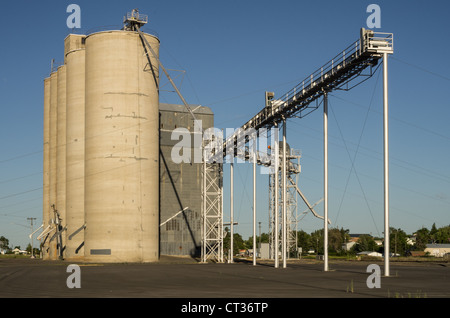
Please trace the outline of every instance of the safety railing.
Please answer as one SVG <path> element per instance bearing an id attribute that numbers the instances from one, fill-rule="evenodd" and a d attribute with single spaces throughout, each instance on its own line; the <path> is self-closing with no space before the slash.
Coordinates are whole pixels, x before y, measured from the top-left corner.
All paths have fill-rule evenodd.
<path id="1" fill-rule="evenodd" d="M 127 20 L 134 20 L 143 22 L 147 23 L 148 21 L 148 15 L 142 14 L 136 11 L 131 11 L 133 12 L 128 12 L 126 16 Z"/>
<path id="2" fill-rule="evenodd" d="M 375 65 L 377 59 L 381 58 L 380 53 L 393 53 L 393 34 L 377 32 L 362 29 L 362 33 L 360 39 L 352 43 L 346 48 L 307 77 L 296 86 L 278 99 L 272 100 L 270 105 L 265 107 L 241 127 L 244 130 L 251 128 L 267 127 L 273 126 L 275 122 L 281 121 L 282 117 L 290 117 L 306 108 L 316 109 L 319 106 L 313 107 L 309 107 L 310 103 L 317 99 L 327 91 L 338 88 L 355 78 L 362 70 L 370 65 Z M 235 142 L 237 136 L 234 135 L 227 138 L 223 145 Z"/>
<path id="3" fill-rule="evenodd" d="M 373 35 L 369 36 L 368 42 L 367 45 L 367 51 L 369 52 L 384 53 L 388 53 L 392 54 L 393 52 L 393 48 L 394 44 L 393 35 L 392 33 L 374 32 Z"/>

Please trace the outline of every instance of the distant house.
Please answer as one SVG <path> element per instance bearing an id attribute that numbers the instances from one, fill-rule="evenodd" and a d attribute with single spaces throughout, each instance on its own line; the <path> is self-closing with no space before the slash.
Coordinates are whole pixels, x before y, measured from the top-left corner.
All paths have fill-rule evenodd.
<path id="1" fill-rule="evenodd" d="M 240 257 L 246 256 L 247 252 L 245 249 L 239 249 L 239 251 L 238 256 L 242 256 Z"/>
<path id="2" fill-rule="evenodd" d="M 357 243 L 353 241 L 350 242 L 344 243 L 342 245 L 342 250 L 347 251 L 348 251 Z"/>
<path id="3" fill-rule="evenodd" d="M 342 244 L 342 249 L 346 251 L 349 251 L 359 240 L 362 235 L 372 236 L 368 234 L 349 234 L 349 238 L 350 237 L 348 242 Z"/>
<path id="4" fill-rule="evenodd" d="M 349 241 L 352 242 L 358 242 L 361 236 L 367 236 L 372 237 L 372 235 L 368 234 L 349 234 L 350 238 Z"/>
<path id="5" fill-rule="evenodd" d="M 444 257 L 445 254 L 450 253 L 450 244 L 427 244 L 425 249 L 424 252 L 436 257 Z"/>
<path id="6" fill-rule="evenodd" d="M 407 244 L 413 246 L 416 244 L 416 236 L 412 236 L 408 238 L 407 239 Z"/>
<path id="7" fill-rule="evenodd" d="M 416 257 L 420 257 L 425 255 L 425 252 L 423 251 L 411 251 L 410 254 L 411 252 L 411 256 Z"/>
<path id="8" fill-rule="evenodd" d="M 368 256 L 377 257 L 381 257 L 384 255 L 382 254 L 377 252 L 371 251 L 373 252 L 369 251 L 364 251 L 356 254 L 359 256 L 365 255 Z"/>
<path id="9" fill-rule="evenodd" d="M 270 248 L 269 243 L 261 243 L 260 248 L 260 252 L 259 254 L 260 258 L 265 259 L 269 259 L 270 257 Z"/>
<path id="10" fill-rule="evenodd" d="M 20 250 L 19 248 L 16 248 L 12 250 L 13 253 L 17 255 L 18 254 L 26 254 L 28 253 L 24 250 Z"/>

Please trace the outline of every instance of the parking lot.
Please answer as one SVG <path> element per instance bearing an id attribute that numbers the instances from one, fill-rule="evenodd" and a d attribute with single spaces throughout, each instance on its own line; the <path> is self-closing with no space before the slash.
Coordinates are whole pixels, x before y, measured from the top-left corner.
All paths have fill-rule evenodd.
<path id="1" fill-rule="evenodd" d="M 214 299 L 218 302 L 222 299 L 250 299 L 262 301 L 273 299 L 286 301 L 290 303 L 299 299 L 328 298 L 347 299 L 360 298 L 405 298 L 450 298 L 449 263 L 399 263 L 391 262 L 391 277 L 380 276 L 380 288 L 369 288 L 367 282 L 370 272 L 366 271 L 371 262 L 355 261 L 333 261 L 329 263 L 330 271 L 324 273 L 321 261 L 305 261 L 288 262 L 287 268 L 274 268 L 270 262 L 261 262 L 254 266 L 249 262 L 241 261 L 230 264 L 201 264 L 192 259 L 162 258 L 159 263 L 137 264 L 79 264 L 79 288 L 69 288 L 67 282 L 72 272 L 67 270 L 70 263 L 63 261 L 47 261 L 27 259 L 0 259 L 0 298 L 138 298 L 155 299 L 159 302 L 165 299 L 177 299 L 186 305 L 190 299 Z M 379 266 L 383 273 L 383 262 L 378 262 Z"/>
<path id="2" fill-rule="evenodd" d="M 401 307 L 401 311 L 414 313 L 414 307 L 424 301 L 447 301 L 450 296 L 449 263 L 391 263 L 391 277 L 380 276 L 380 287 L 368 288 L 367 280 L 371 274 L 366 268 L 372 263 L 360 261 L 329 261 L 330 271 L 323 272 L 323 263 L 316 261 L 305 261 L 288 262 L 287 268 L 274 268 L 271 262 L 261 262 L 254 266 L 249 262 L 241 261 L 230 264 L 201 264 L 192 259 L 162 258 L 159 263 L 137 264 L 78 264 L 79 274 L 79 288 L 70 286 L 74 272 L 68 271 L 70 263 L 63 261 L 47 261 L 27 259 L 0 259 L 0 297 L 19 300 L 33 298 L 38 300 L 38 304 L 61 310 L 79 306 L 90 299 L 96 299 L 90 310 L 103 314 L 117 314 L 118 310 L 129 308 L 128 301 L 137 302 L 135 306 L 147 308 L 164 308 L 165 313 L 202 313 L 206 315 L 248 313 L 268 314 L 291 313 L 293 308 L 300 310 L 311 307 L 322 312 L 332 312 L 343 306 L 356 310 L 365 310 L 371 306 L 381 306 L 380 300 L 391 302 Z M 399 299 L 403 301 L 420 301 L 416 304 L 401 303 Z M 383 262 L 376 263 L 383 271 Z M 433 307 L 441 307 L 445 304 L 440 302 Z"/>

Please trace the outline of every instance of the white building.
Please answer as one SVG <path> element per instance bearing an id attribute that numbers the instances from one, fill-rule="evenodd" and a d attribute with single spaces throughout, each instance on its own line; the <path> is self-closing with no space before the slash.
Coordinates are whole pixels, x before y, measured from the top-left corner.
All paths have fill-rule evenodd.
<path id="1" fill-rule="evenodd" d="M 369 256 L 376 257 L 381 257 L 384 255 L 382 254 L 377 252 L 371 251 L 364 251 L 356 254 L 359 256 L 365 255 Z"/>
<path id="2" fill-rule="evenodd" d="M 19 248 L 16 248 L 12 250 L 13 253 L 17 255 L 18 254 L 26 254 L 28 253 L 24 250 L 20 250 Z"/>
<path id="3" fill-rule="evenodd" d="M 424 252 L 426 253 L 428 252 L 431 256 L 440 257 L 444 257 L 445 254 L 450 253 L 450 244 L 427 244 L 425 249 Z"/>

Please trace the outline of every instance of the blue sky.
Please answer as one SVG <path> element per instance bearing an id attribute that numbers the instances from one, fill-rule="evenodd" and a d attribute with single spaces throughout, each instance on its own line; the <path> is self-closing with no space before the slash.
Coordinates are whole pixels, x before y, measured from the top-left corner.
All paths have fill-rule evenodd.
<path id="1" fill-rule="evenodd" d="M 1 1 L 0 6 L 3 26 L 0 30 L 0 104 L 2 112 L 0 119 L 0 235 L 7 237 L 12 245 L 27 246 L 30 225 L 26 217 L 36 217 L 36 225 L 42 223 L 42 157 L 43 79 L 49 75 L 51 59 L 63 61 L 63 40 L 70 31 L 66 25 L 66 8 L 71 2 L 81 6 L 81 34 L 102 26 L 120 27 L 123 15 L 135 7 L 149 16 L 149 23 L 144 30 L 157 32 L 161 41 L 160 59 L 167 69 L 186 70 L 186 76 L 177 82 L 183 95 L 189 103 L 208 106 L 215 112 L 215 126 L 219 128 L 238 128 L 263 107 L 264 91 L 274 91 L 276 96 L 282 95 L 358 38 L 360 27 L 366 27 L 367 7 L 372 2 L 381 7 L 381 28 L 375 31 L 394 33 L 394 54 L 389 60 L 390 146 L 390 225 L 410 233 L 424 226 L 430 228 L 434 222 L 438 227 L 450 224 L 450 129 L 448 123 L 450 112 L 448 93 L 450 81 L 450 45 L 447 40 L 449 3 L 445 1 L 391 1 L 210 1 L 22 1 L 19 8 L 16 3 Z M 329 216 L 333 227 L 343 227 L 353 233 L 383 234 L 382 92 L 381 68 L 373 78 L 348 92 L 340 91 L 332 93 L 329 100 Z M 317 202 L 322 196 L 323 163 L 322 128 L 322 108 L 302 119 L 289 119 L 287 127 L 287 141 L 302 152 L 300 186 L 310 202 Z M 235 229 L 246 238 L 251 235 L 251 221 L 252 173 L 249 164 L 237 164 L 235 171 L 235 220 L 240 223 Z M 262 224 L 262 232 L 268 232 L 268 176 L 259 174 L 257 199 L 258 219 Z M 324 226 L 322 222 L 308 213 L 298 226 L 309 233 Z M 229 167 L 225 165 L 224 220 L 229 221 Z M 181 103 L 175 93 L 163 92 L 159 101 Z M 323 214 L 323 204 L 318 204 L 317 213 Z M 306 210 L 304 204 L 299 204 L 299 212 Z M 352 171 L 350 158 L 356 158 Z"/>

